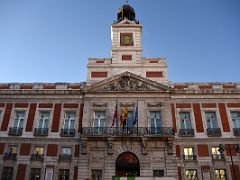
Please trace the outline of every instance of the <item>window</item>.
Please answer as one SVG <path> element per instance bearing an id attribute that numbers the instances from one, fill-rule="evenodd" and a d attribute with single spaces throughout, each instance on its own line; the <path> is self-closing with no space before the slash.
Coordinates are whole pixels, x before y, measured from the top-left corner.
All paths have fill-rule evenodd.
<path id="1" fill-rule="evenodd" d="M 224 154 L 222 154 L 218 151 L 219 149 L 219 147 L 217 146 L 213 147 L 212 146 L 211 151 L 213 160 L 219 160 L 224 159 Z"/>
<path id="2" fill-rule="evenodd" d="M 38 123 L 37 128 L 42 129 L 47 129 L 48 127 L 50 115 L 50 112 L 48 111 L 40 111 L 39 114 L 39 119 Z"/>
<path id="3" fill-rule="evenodd" d="M 207 124 L 207 128 L 213 129 L 214 128 L 218 128 L 218 124 L 216 114 L 216 112 L 212 111 L 207 111 L 209 112 L 205 112 L 206 122 Z"/>
<path id="4" fill-rule="evenodd" d="M 70 174 L 70 173 L 69 169 L 60 169 L 59 172 L 59 180 L 69 180 Z"/>
<path id="5" fill-rule="evenodd" d="M 233 127 L 236 128 L 240 128 L 240 112 L 238 111 L 231 111 L 231 116 L 233 124 Z"/>
<path id="6" fill-rule="evenodd" d="M 221 131 L 219 127 L 218 126 L 217 118 L 216 113 L 217 112 L 211 111 L 206 111 L 205 114 L 207 129 L 207 135 L 210 136 L 219 136 L 221 135 Z"/>
<path id="7" fill-rule="evenodd" d="M 72 148 L 70 147 L 64 147 L 62 148 L 62 152 L 63 153 L 59 154 L 59 160 L 71 160 L 72 158 Z"/>
<path id="8" fill-rule="evenodd" d="M 17 146 L 15 145 L 10 145 L 8 148 L 8 153 L 11 154 L 17 154 Z"/>
<path id="9" fill-rule="evenodd" d="M 12 180 L 13 178 L 13 167 L 4 167 L 2 173 L 1 180 Z"/>
<path id="10" fill-rule="evenodd" d="M 71 151 L 71 147 L 66 147 L 62 148 L 62 154 L 72 155 L 70 154 L 72 154 Z"/>
<path id="11" fill-rule="evenodd" d="M 44 147 L 41 147 L 37 146 L 35 147 L 34 148 L 34 154 L 43 155 L 44 153 Z"/>
<path id="12" fill-rule="evenodd" d="M 150 112 L 151 128 L 157 128 L 161 127 L 161 119 L 160 112 L 155 111 L 151 111 L 153 112 Z"/>
<path id="13" fill-rule="evenodd" d="M 16 111 L 15 114 L 14 128 L 23 128 L 23 124 L 25 116 L 25 111 Z"/>
<path id="14" fill-rule="evenodd" d="M 14 160 L 14 162 L 17 158 L 17 146 L 15 145 L 9 145 L 8 148 L 7 152 L 4 154 L 4 160 Z"/>
<path id="15" fill-rule="evenodd" d="M 183 150 L 183 158 L 186 160 L 195 160 L 196 158 L 196 156 L 194 154 L 194 149 L 191 147 L 185 147 Z"/>
<path id="16" fill-rule="evenodd" d="M 31 168 L 30 173 L 30 180 L 40 180 L 41 178 L 41 168 Z"/>
<path id="17" fill-rule="evenodd" d="M 227 180 L 227 178 L 225 169 L 215 169 L 214 172 L 215 180 Z"/>
<path id="18" fill-rule="evenodd" d="M 164 170 L 153 170 L 153 176 L 156 177 L 164 177 Z"/>
<path id="19" fill-rule="evenodd" d="M 197 180 L 197 170 L 195 169 L 187 169 L 185 172 L 185 174 L 186 180 Z"/>
<path id="20" fill-rule="evenodd" d="M 35 147 L 34 148 L 34 152 L 35 153 L 31 154 L 31 160 L 36 161 L 43 161 L 44 156 L 43 158 L 44 154 L 44 147 L 37 146 Z"/>
<path id="21" fill-rule="evenodd" d="M 92 172 L 92 180 L 103 180 L 102 175 L 102 170 L 93 169 Z"/>
<path id="22" fill-rule="evenodd" d="M 183 129 L 192 129 L 191 120 L 190 116 L 190 112 L 181 112 L 179 113 L 180 121 L 180 128 Z"/>
<path id="23" fill-rule="evenodd" d="M 64 118 L 63 129 L 74 129 L 76 116 L 76 112 L 72 111 L 66 111 L 64 114 Z"/>
<path id="24" fill-rule="evenodd" d="M 94 114 L 94 119 L 93 126 L 96 127 L 105 127 L 105 112 L 103 111 L 96 111 Z"/>

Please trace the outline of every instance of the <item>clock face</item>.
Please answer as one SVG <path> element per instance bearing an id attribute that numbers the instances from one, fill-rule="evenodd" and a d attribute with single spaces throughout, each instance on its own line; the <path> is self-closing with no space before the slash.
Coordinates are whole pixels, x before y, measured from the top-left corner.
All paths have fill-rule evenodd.
<path id="1" fill-rule="evenodd" d="M 120 36 L 120 45 L 123 46 L 133 46 L 133 34 L 131 33 L 121 33 Z"/>

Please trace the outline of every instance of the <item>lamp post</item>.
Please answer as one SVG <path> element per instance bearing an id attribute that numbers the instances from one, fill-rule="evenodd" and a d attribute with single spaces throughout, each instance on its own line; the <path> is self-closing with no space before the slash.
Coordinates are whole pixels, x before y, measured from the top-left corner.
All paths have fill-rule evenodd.
<path id="1" fill-rule="evenodd" d="M 224 144 L 219 144 L 219 149 L 217 150 L 221 153 L 219 154 L 223 154 L 226 149 L 228 152 L 229 152 L 231 160 L 232 168 L 233 168 L 233 172 L 234 180 L 237 180 L 236 176 L 235 171 L 234 165 L 232 157 L 232 150 L 235 150 L 236 153 L 240 153 L 240 146 L 237 144 L 233 146 L 232 145 L 231 147 L 229 143 L 227 146 L 222 145 Z"/>

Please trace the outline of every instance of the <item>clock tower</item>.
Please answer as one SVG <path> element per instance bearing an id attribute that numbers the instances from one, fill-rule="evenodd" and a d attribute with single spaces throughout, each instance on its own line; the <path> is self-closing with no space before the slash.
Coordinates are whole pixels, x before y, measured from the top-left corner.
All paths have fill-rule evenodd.
<path id="1" fill-rule="evenodd" d="M 111 41 L 112 39 L 111 58 L 89 58 L 87 69 L 87 83 L 89 84 L 101 81 L 107 78 L 113 77 L 125 72 L 130 72 L 136 75 L 144 77 L 160 83 L 168 84 L 167 67 L 165 58 L 157 57 L 159 58 L 150 58 L 142 57 L 142 25 L 136 20 L 135 15 L 135 11 L 130 5 L 126 4 L 119 8 L 117 12 L 117 20 L 112 23 L 111 28 Z"/>
<path id="2" fill-rule="evenodd" d="M 111 31 L 112 47 L 111 51 L 112 55 L 112 65 L 117 65 L 117 64 L 122 66 L 123 64 L 127 65 L 136 64 L 140 63 L 141 59 L 142 49 L 141 36 L 142 38 L 142 27 L 139 23 L 135 18 L 135 12 L 133 8 L 129 5 L 123 5 L 122 7 L 118 9 L 117 16 L 117 21 L 115 21 L 112 25 Z"/>

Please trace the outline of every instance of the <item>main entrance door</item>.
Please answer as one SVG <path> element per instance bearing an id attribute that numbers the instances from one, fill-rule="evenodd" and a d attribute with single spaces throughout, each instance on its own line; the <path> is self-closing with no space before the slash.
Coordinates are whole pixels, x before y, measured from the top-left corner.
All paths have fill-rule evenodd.
<path id="1" fill-rule="evenodd" d="M 119 155 L 116 161 L 116 176 L 124 177 L 129 176 L 140 176 L 140 170 L 139 161 L 136 155 L 130 152 L 126 152 Z"/>

